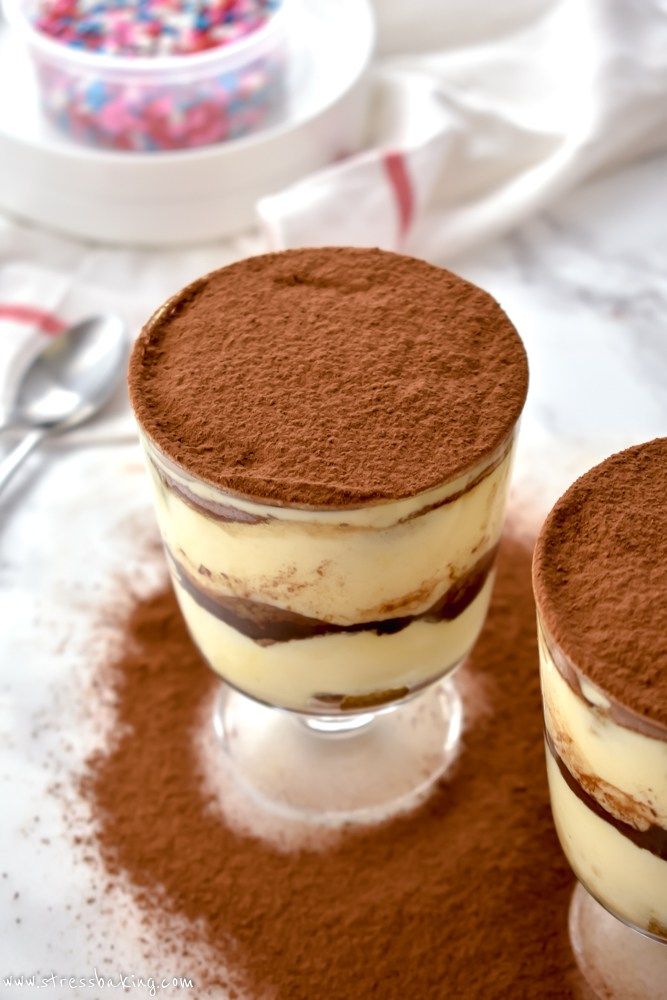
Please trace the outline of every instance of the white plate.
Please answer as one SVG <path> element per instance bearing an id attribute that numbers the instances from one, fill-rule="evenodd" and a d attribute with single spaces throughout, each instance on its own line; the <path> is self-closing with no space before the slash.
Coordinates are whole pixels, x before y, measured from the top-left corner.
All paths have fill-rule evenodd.
<path id="1" fill-rule="evenodd" d="M 367 71 L 374 43 L 374 21 L 368 0 L 303 0 L 296 27 L 288 103 L 283 122 L 254 136 L 196 150 L 148 154 L 99 151 L 72 143 L 50 126 L 41 115 L 36 84 L 27 52 L 4 25 L 0 24 L 0 206 L 15 215 L 68 234 L 104 242 L 170 245 L 196 242 L 231 235 L 253 224 L 255 201 L 360 146 L 365 116 Z"/>

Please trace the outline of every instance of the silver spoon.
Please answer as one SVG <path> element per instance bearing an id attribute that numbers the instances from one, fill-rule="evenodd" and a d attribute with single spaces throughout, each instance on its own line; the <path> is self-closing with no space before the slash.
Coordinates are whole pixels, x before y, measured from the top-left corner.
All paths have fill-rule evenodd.
<path id="1" fill-rule="evenodd" d="M 20 377 L 7 408 L 7 426 L 18 426 L 27 429 L 26 435 L 0 462 L 0 491 L 5 486 L 21 463 L 44 438 L 65 432 L 93 417 L 111 398 L 125 365 L 126 343 L 124 324 L 116 315 L 102 315 L 85 320 L 71 327 L 48 344 L 28 365 Z"/>

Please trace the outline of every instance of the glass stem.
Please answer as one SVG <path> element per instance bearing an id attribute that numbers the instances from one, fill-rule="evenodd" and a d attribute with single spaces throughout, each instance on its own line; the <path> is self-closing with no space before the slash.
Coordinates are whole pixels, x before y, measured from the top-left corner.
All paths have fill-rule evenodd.
<path id="1" fill-rule="evenodd" d="M 323 716 L 298 715 L 297 720 L 300 725 L 304 726 L 311 732 L 322 735 L 344 736 L 356 733 L 370 725 L 375 719 L 375 713 L 369 712 L 346 716 Z"/>

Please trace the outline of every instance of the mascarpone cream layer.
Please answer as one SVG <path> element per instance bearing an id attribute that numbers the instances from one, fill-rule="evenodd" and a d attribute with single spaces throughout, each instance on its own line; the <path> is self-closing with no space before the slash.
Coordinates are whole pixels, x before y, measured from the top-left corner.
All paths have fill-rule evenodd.
<path id="1" fill-rule="evenodd" d="M 403 687 L 416 688 L 446 673 L 465 657 L 476 640 L 486 617 L 495 575 L 492 570 L 479 594 L 456 619 L 439 622 L 415 621 L 397 633 L 385 635 L 370 631 L 327 635 L 263 646 L 256 643 L 205 610 L 173 579 L 176 594 L 186 622 L 195 642 L 210 665 L 236 688 L 262 701 L 298 710 L 315 709 L 311 699 L 320 694 L 360 695 Z"/>
<path id="2" fill-rule="evenodd" d="M 454 481 L 418 497 L 351 510 L 317 510 L 271 507 L 226 495 L 201 482 L 182 478 L 182 485 L 206 501 L 226 504 L 265 520 L 255 524 L 221 520 L 193 508 L 163 482 L 151 463 L 160 460 L 148 443 L 149 463 L 159 524 L 165 543 L 195 583 L 199 582 L 209 591 L 263 602 L 321 620 L 345 625 L 426 611 L 500 539 L 511 466 L 511 450 L 497 453 L 485 464 Z M 494 470 L 477 482 L 484 469 L 498 462 Z M 178 482 L 172 466 L 166 472 Z"/>

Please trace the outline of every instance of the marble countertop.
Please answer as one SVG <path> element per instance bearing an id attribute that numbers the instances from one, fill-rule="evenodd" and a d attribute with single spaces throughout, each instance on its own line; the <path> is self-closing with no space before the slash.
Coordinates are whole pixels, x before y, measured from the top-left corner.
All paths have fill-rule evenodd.
<path id="1" fill-rule="evenodd" d="M 117 592 L 118 573 L 134 572 L 137 591 L 154 584 L 155 570 L 142 564 L 145 540 L 151 531 L 152 517 L 137 443 L 130 441 L 111 446 L 68 448 L 36 456 L 0 500 L 0 794 L 3 817 L 0 832 L 0 975 L 35 971 L 77 974 L 108 965 L 107 942 L 118 935 L 118 907 L 127 915 L 125 965 L 131 965 L 133 913 L 125 897 L 102 909 L 84 903 L 100 891 L 93 870 L 75 863 L 62 836 L 68 814 L 48 791 L 54 781 L 65 780 L 100 735 L 84 707 L 90 695 L 90 662 L 110 636 L 100 611 Z M 513 319 L 528 347 L 532 383 L 522 424 L 513 495 L 514 510 L 535 524 L 574 477 L 614 450 L 667 433 L 667 228 L 664 223 L 667 159 L 664 155 L 590 182 L 510 235 L 462 258 L 443 262 L 493 292 Z M 47 266 L 71 267 L 121 295 L 128 281 L 152 288 L 146 311 L 190 278 L 235 256 L 262 249 L 258 237 L 241 238 L 232 246 L 214 245 L 181 252 L 118 251 L 88 247 L 11 224 L 11 250 Z M 9 223 L 0 223 L 0 250 L 9 248 Z M 32 995 L 26 987 L 1 996 Z M 73 797 L 68 810 L 80 808 Z"/>

